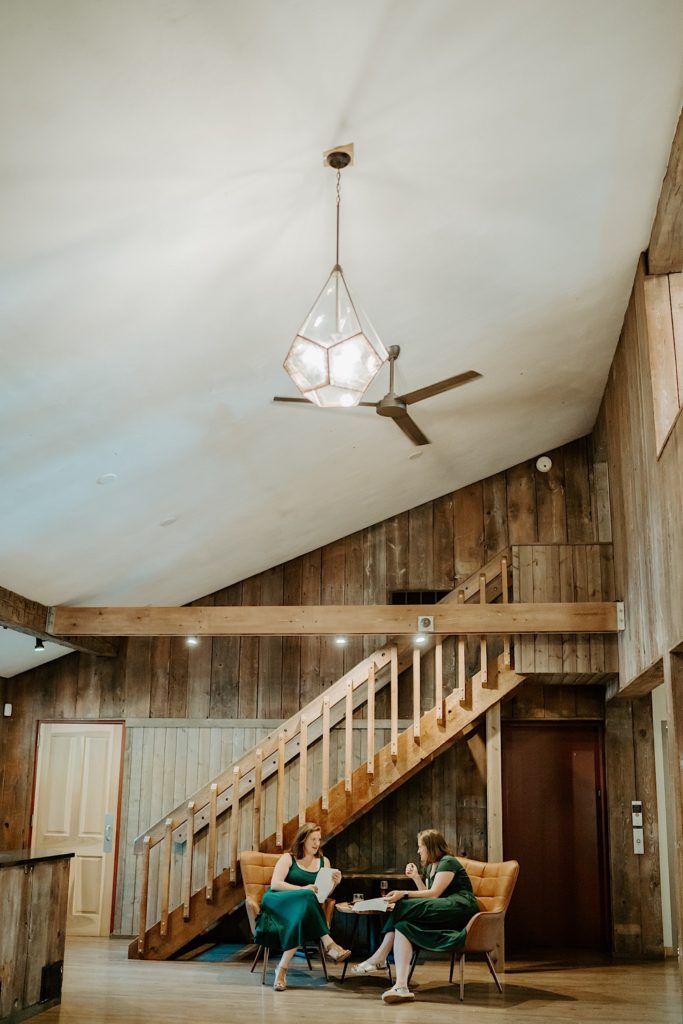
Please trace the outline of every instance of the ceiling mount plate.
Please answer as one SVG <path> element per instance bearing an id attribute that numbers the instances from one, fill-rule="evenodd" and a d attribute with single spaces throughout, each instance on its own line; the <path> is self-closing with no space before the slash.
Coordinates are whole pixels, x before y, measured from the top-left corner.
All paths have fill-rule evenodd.
<path id="1" fill-rule="evenodd" d="M 349 166 L 353 166 L 354 160 L 354 143 L 339 145 L 323 153 L 324 165 L 331 167 L 336 170 L 341 170 Z"/>

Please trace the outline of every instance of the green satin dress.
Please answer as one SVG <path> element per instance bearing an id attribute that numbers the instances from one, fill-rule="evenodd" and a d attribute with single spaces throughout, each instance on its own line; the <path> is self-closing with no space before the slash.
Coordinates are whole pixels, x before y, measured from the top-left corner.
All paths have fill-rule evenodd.
<path id="1" fill-rule="evenodd" d="M 433 951 L 449 951 L 463 945 L 466 937 L 466 924 L 480 910 L 466 870 L 455 857 L 445 856 L 435 864 L 429 866 L 425 874 L 425 883 L 430 887 L 436 874 L 442 871 L 454 872 L 454 876 L 442 896 L 434 898 L 415 898 L 405 897 L 398 902 L 389 916 L 383 929 L 383 933 L 396 930 L 405 935 L 413 945 L 421 949 Z"/>
<path id="2" fill-rule="evenodd" d="M 315 893 L 309 889 L 273 891 L 270 887 L 264 894 L 256 923 L 254 942 L 272 949 L 284 950 L 318 942 L 322 936 L 329 934 L 329 929 L 321 906 Z M 293 856 L 285 881 L 291 884 L 303 887 L 314 883 L 319 869 L 308 871 L 300 868 Z M 321 854 L 319 867 L 324 867 L 324 858 Z"/>

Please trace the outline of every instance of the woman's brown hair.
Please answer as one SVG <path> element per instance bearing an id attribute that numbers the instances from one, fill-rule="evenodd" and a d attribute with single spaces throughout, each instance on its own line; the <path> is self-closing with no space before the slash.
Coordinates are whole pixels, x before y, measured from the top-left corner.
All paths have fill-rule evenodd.
<path id="1" fill-rule="evenodd" d="M 441 859 L 441 857 L 448 855 L 452 856 L 453 852 L 440 832 L 434 829 L 427 829 L 418 832 L 417 837 L 418 843 L 422 842 L 427 850 L 428 859 L 428 863 L 434 863 Z"/>
<path id="2" fill-rule="evenodd" d="M 288 852 L 297 859 L 302 859 L 304 852 L 304 845 L 306 840 L 313 832 L 322 830 L 318 824 L 311 822 L 305 822 L 297 831 L 291 844 Z"/>

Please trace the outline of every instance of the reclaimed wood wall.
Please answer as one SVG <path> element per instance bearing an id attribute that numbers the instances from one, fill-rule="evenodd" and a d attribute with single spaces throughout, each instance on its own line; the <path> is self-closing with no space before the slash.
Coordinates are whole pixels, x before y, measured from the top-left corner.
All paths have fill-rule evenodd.
<path id="1" fill-rule="evenodd" d="M 514 602 L 593 601 L 615 601 L 613 554 L 611 544 L 562 544 L 512 545 L 512 573 Z M 560 634 L 556 635 L 530 635 L 518 637 L 515 642 L 515 667 L 518 672 L 540 674 L 555 682 L 596 682 L 598 677 L 607 680 L 618 672 L 617 638 L 613 635 Z"/>
<path id="2" fill-rule="evenodd" d="M 352 638 L 346 647 L 338 647 L 331 638 L 224 638 L 208 638 L 193 649 L 177 638 L 137 638 L 124 641 L 118 658 L 111 659 L 75 653 L 7 681 L 5 699 L 13 703 L 13 717 L 3 722 L 0 738 L 0 802 L 4 818 L 0 841 L 5 849 L 21 848 L 28 840 L 36 727 L 37 720 L 90 719 L 282 719 L 293 713 L 379 644 L 383 638 Z M 547 475 L 536 471 L 534 459 L 403 513 L 215 593 L 196 603 L 231 604 L 384 603 L 396 589 L 451 589 L 508 544 L 591 544 L 609 540 L 606 478 L 595 471 L 590 440 L 585 437 L 550 453 L 554 466 Z M 399 713 L 407 715 L 411 709 L 404 704 Z"/>
<path id="3" fill-rule="evenodd" d="M 683 562 L 683 416 L 679 415 L 659 459 L 656 451 L 655 424 L 648 347 L 644 267 L 641 260 L 594 433 L 596 458 L 608 465 L 611 493 L 616 592 L 626 605 L 626 628 L 619 638 L 620 685 L 624 689 L 668 656 L 668 652 L 683 642 L 683 587 L 681 569 Z M 644 684 L 643 693 L 654 681 L 662 682 L 663 666 Z"/>
<path id="4" fill-rule="evenodd" d="M 115 660 L 75 653 L 4 682 L 4 699 L 13 703 L 13 714 L 0 728 L 0 843 L 4 849 L 18 849 L 28 843 L 37 721 L 43 720 L 114 719 L 131 723 L 124 782 L 127 791 L 120 846 L 121 864 L 117 894 L 117 929 L 129 934 L 135 910 L 136 881 L 125 852 L 133 833 L 170 809 L 165 795 L 187 797 L 204 759 L 211 778 L 219 742 L 208 723 L 220 730 L 226 719 L 242 721 L 244 743 L 249 730 L 288 716 L 331 683 L 384 639 L 371 637 L 351 640 L 345 649 L 324 638 L 213 638 L 192 649 L 178 639 L 155 638 L 124 641 Z M 384 603 L 396 589 L 450 589 L 507 545 L 543 545 L 550 573 L 562 545 L 598 545 L 601 553 L 611 540 L 607 473 L 604 462 L 594 462 L 591 440 L 584 438 L 549 453 L 554 463 L 550 474 L 538 473 L 533 460 L 398 515 L 198 601 L 217 604 L 340 603 Z M 412 857 L 415 831 L 430 824 L 442 829 L 460 851 L 477 859 L 487 855 L 485 749 L 480 732 L 450 750 L 331 843 L 331 855 L 345 871 L 400 865 Z M 556 703 L 563 715 L 587 715 L 589 698 L 563 696 L 563 687 L 544 688 L 543 707 Z M 131 757 L 137 744 L 140 779 L 149 784 L 135 793 Z M 207 754 L 198 735 L 196 747 L 190 729 L 202 725 L 212 734 Z M 221 758 L 236 750 L 235 735 L 220 739 Z M 168 729 L 175 735 L 174 768 L 167 770 L 166 750 L 173 745 Z M 163 761 L 149 772 L 145 760 L 160 754 L 163 733 Z M 408 692 L 398 709 L 401 716 L 411 715 Z M 377 717 L 386 713 L 378 701 Z M 425 689 L 430 669 L 425 665 Z M 527 706 L 536 706 L 530 693 Z"/>
<path id="5" fill-rule="evenodd" d="M 607 464 L 610 482 L 616 594 L 626 603 L 626 629 L 619 635 L 620 695 L 608 703 L 606 745 L 615 952 L 623 956 L 662 955 L 660 886 L 651 700 L 641 696 L 667 678 L 675 648 L 683 643 L 683 587 L 680 568 L 683 554 L 683 417 L 679 416 L 658 458 L 649 351 L 647 302 L 658 295 L 656 290 L 646 297 L 644 263 L 641 259 L 593 436 L 597 462 Z M 633 854 L 631 800 L 643 801 L 645 833 L 645 855 Z M 683 810 L 682 785 L 676 786 L 681 746 L 672 758 L 674 792 L 678 791 L 679 813 Z M 667 684 L 672 700 L 683 706 L 683 700 L 669 680 Z M 676 884 L 683 887 L 683 860 L 680 850 Z M 663 311 L 651 310 L 650 322 L 654 322 Z"/>

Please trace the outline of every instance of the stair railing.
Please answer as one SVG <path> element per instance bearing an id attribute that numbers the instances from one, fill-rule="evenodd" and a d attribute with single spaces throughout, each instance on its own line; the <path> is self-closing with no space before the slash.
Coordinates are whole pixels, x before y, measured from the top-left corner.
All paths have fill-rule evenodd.
<path id="1" fill-rule="evenodd" d="M 399 673 L 412 666 L 412 728 L 414 741 L 419 744 L 422 718 L 422 665 L 425 652 L 433 650 L 433 694 L 429 702 L 435 710 L 437 723 L 445 720 L 443 653 L 444 638 L 427 635 L 421 649 L 406 640 L 384 646 L 367 657 L 182 804 L 136 839 L 134 850 L 142 855 L 138 950 L 144 956 L 149 914 L 159 922 L 161 937 L 167 934 L 171 903 L 173 852 L 183 843 L 180 896 L 185 921 L 190 920 L 193 892 L 204 887 L 207 904 L 213 901 L 217 877 L 226 874 L 232 887 L 238 882 L 238 849 L 249 845 L 258 850 L 264 843 L 265 800 L 275 786 L 274 815 L 274 847 L 283 849 L 288 778 L 298 768 L 297 811 L 299 824 L 304 822 L 309 801 L 309 755 L 313 747 L 320 748 L 321 760 L 319 790 L 323 813 L 329 810 L 330 790 L 337 780 L 330 781 L 331 737 L 338 725 L 343 731 L 341 775 L 346 793 L 352 793 L 354 770 L 353 728 L 355 711 L 365 708 L 365 767 L 370 780 L 376 770 L 375 737 L 377 693 L 389 684 L 389 740 L 392 760 L 397 758 L 399 739 Z M 443 599 L 443 603 L 509 600 L 509 551 L 495 557 Z M 456 636 L 455 687 L 448 700 L 471 708 L 473 681 L 485 688 L 489 682 L 489 647 L 485 634 L 479 638 L 479 671 L 468 679 L 467 639 Z M 150 902 L 151 856 L 158 846 L 158 891 Z M 509 637 L 503 638 L 501 665 L 510 669 L 512 662 Z M 219 838 L 227 849 L 227 862 L 222 870 L 218 869 Z M 250 803 L 250 834 L 246 836 L 241 811 Z M 194 852 L 201 841 L 203 869 L 198 873 Z M 219 823 L 227 821 L 227 835 L 219 836 Z M 490 681 L 495 688 L 496 671 Z"/>

